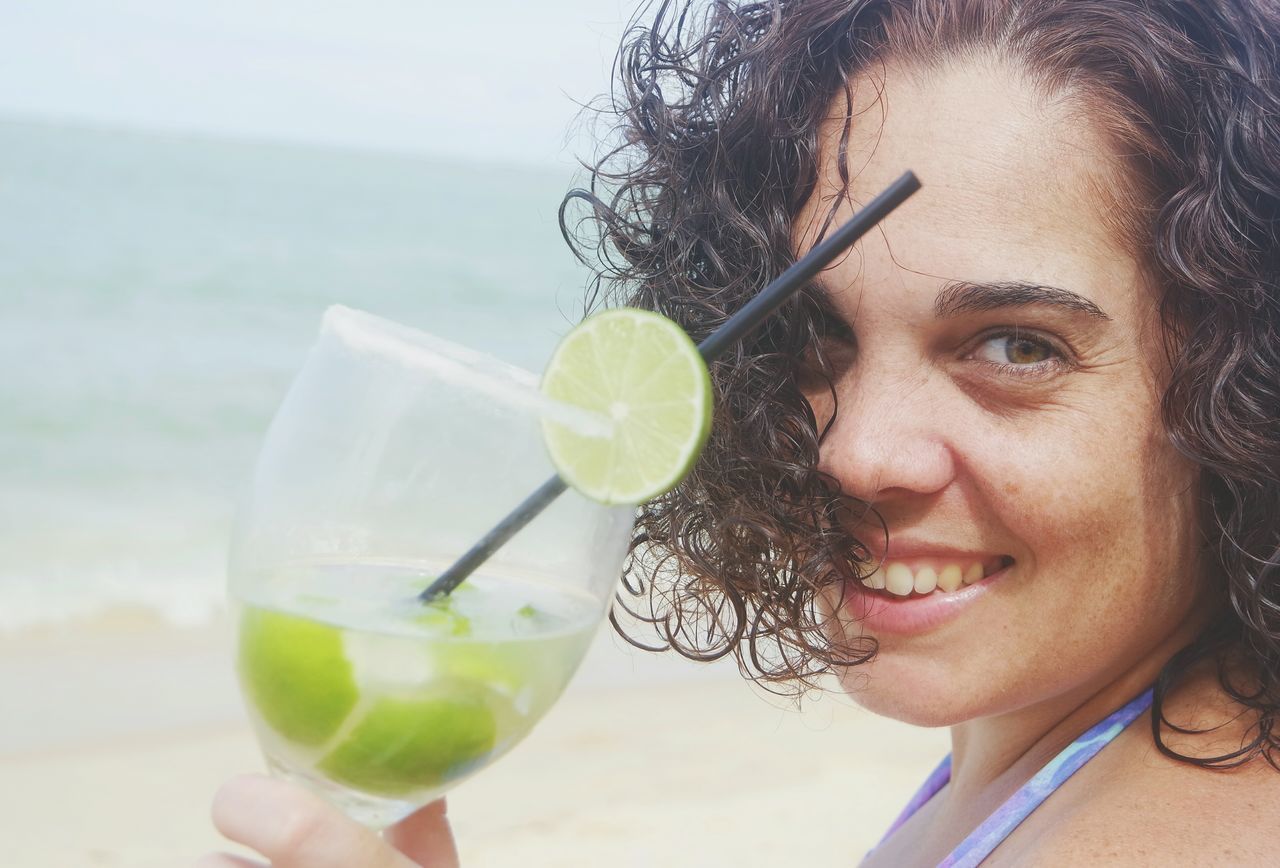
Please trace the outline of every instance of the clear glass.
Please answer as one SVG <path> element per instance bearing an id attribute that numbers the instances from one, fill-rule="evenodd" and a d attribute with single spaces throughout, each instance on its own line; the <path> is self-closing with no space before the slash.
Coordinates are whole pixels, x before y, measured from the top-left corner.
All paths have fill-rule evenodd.
<path id="1" fill-rule="evenodd" d="M 318 339 L 269 429 L 233 539 L 228 582 L 237 626 L 237 668 L 251 718 L 272 772 L 309 785 L 375 829 L 395 822 L 511 749 L 548 710 L 576 669 L 605 613 L 619 577 L 633 523 L 634 507 L 601 507 L 570 490 L 520 532 L 441 606 L 424 606 L 415 595 L 554 471 L 542 445 L 542 416 L 589 430 L 600 421 L 541 397 L 534 374 L 369 314 L 335 306 L 326 312 Z"/>

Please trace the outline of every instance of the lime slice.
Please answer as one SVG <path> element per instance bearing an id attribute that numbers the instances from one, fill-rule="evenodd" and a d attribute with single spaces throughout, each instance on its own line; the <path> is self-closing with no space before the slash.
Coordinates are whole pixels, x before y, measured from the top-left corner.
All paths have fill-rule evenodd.
<path id="1" fill-rule="evenodd" d="M 449 635 L 457 637 L 465 637 L 470 635 L 472 630 L 471 619 L 453 608 L 454 597 L 450 596 L 429 604 L 411 616 L 412 622 L 427 629 L 430 635 L 436 636 Z"/>
<path id="2" fill-rule="evenodd" d="M 709 435 L 712 411 L 712 393 L 709 372 L 696 346 L 679 325 L 656 313 L 629 308 L 605 310 L 586 319 L 563 339 L 554 352 L 543 375 L 542 390 L 549 398 L 599 414 L 612 422 L 612 432 L 607 437 L 577 430 L 553 418 L 543 418 L 543 432 L 552 461 L 563 480 L 581 494 L 604 504 L 640 504 L 674 488 L 693 467 Z"/>
<path id="3" fill-rule="evenodd" d="M 338 628 L 296 616 L 250 607 L 245 610 L 239 629 L 239 670 L 248 694 L 264 720 L 281 735 L 302 745 L 318 745 L 334 734 L 356 703 L 358 695 L 351 664 L 344 652 L 342 636 Z"/>
<path id="4" fill-rule="evenodd" d="M 395 796 L 438 785 L 468 771 L 487 757 L 496 744 L 497 728 L 491 703 L 502 699 L 486 690 L 463 682 L 436 684 L 429 695 L 416 697 L 379 699 L 343 741 L 319 763 L 319 768 L 336 781 L 375 794 Z"/>

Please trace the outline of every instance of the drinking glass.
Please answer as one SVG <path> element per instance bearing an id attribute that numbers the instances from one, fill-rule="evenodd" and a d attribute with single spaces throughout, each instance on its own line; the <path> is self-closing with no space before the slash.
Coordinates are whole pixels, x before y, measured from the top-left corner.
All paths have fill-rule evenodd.
<path id="1" fill-rule="evenodd" d="M 314 789 L 372 828 L 394 823 L 510 750 L 550 708 L 578 666 L 611 600 L 629 543 L 636 508 L 601 506 L 568 490 L 449 596 L 428 606 L 416 595 L 553 471 L 543 444 L 541 421 L 548 416 L 587 432 L 604 430 L 600 420 L 542 397 L 534 374 L 367 313 L 337 306 L 327 311 L 317 340 L 269 428 L 233 538 L 228 585 L 237 627 L 237 669 L 249 713 L 271 771 Z"/>

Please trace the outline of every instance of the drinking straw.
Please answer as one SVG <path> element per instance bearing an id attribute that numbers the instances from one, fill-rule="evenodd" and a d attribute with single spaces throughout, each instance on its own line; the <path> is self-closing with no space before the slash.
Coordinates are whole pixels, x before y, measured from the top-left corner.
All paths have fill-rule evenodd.
<path id="1" fill-rule="evenodd" d="M 708 364 L 756 328 L 798 289 L 806 285 L 824 268 L 871 228 L 920 188 L 921 184 L 912 171 L 907 171 L 832 234 L 813 248 L 761 291 L 719 328 L 697 346 Z M 498 549 L 566 490 L 567 485 L 557 474 L 546 481 L 489 531 L 418 596 L 427 603 L 451 592 Z"/>

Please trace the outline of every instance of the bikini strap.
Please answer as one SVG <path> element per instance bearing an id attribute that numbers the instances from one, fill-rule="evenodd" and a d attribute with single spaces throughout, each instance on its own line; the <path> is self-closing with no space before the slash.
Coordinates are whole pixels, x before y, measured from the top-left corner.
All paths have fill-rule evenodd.
<path id="1" fill-rule="evenodd" d="M 1083 766 L 1151 705 L 1153 690 L 1149 688 L 1101 721 L 1065 748 L 995 811 L 939 864 L 938 868 L 971 868 L 980 864 L 1002 841 L 1056 789 Z"/>
<path id="2" fill-rule="evenodd" d="M 938 868 L 971 868 L 978 865 L 1029 815 L 1055 790 L 1150 706 L 1153 695 L 1153 688 L 1148 688 L 1084 733 L 1067 746 L 982 823 L 939 864 Z M 951 757 L 949 753 L 933 771 L 905 807 L 876 846 L 880 846 L 921 807 L 950 781 Z"/>

